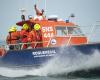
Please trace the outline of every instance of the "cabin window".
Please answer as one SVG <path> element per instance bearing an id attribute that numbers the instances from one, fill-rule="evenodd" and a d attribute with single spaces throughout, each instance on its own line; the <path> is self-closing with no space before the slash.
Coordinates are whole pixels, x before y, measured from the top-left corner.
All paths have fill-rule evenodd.
<path id="1" fill-rule="evenodd" d="M 67 27 L 56 27 L 56 35 L 59 36 L 66 36 L 68 32 L 67 31 Z"/>
<path id="2" fill-rule="evenodd" d="M 59 26 L 61 27 L 57 26 L 56 29 L 56 36 L 61 36 L 74 35 L 83 36 L 85 35 L 81 32 L 80 28 L 74 27 L 67 27 Z"/>
<path id="3" fill-rule="evenodd" d="M 68 34 L 75 35 L 81 35 L 79 36 L 85 35 L 81 32 L 80 28 L 74 27 L 67 27 L 68 31 Z"/>

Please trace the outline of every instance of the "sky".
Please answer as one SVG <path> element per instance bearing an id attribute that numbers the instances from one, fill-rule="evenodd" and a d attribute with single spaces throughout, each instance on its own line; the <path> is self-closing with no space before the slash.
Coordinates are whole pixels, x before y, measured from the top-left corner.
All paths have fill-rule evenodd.
<path id="1" fill-rule="evenodd" d="M 33 15 L 35 15 L 34 8 L 34 4 L 38 4 L 37 5 L 40 9 L 44 9 L 45 11 L 46 16 L 53 15 L 58 15 L 58 17 L 63 19 L 66 20 L 72 13 L 75 14 L 75 18 L 73 20 L 77 25 L 84 26 L 83 28 L 82 26 L 82 30 L 86 32 L 91 32 L 91 26 L 96 24 L 97 21 L 100 21 L 100 0 L 0 0 L 0 28 L 1 26 L 0 33 L 0 37 L 1 39 L 5 39 L 7 34 L 8 34 L 8 30 L 11 26 L 16 24 L 16 22 L 21 21 L 21 14 L 20 9 L 23 8 L 27 11 L 26 12 L 25 14 L 27 19 L 28 14 L 29 15 L 35 16 Z"/>

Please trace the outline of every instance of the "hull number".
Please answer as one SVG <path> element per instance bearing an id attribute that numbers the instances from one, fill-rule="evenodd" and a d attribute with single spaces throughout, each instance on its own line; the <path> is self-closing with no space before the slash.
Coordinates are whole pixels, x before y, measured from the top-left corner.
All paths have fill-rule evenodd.
<path id="1" fill-rule="evenodd" d="M 49 26 L 50 27 L 42 27 L 43 37 L 48 38 L 49 36 L 49 38 L 54 36 L 54 34 L 53 27 Z"/>

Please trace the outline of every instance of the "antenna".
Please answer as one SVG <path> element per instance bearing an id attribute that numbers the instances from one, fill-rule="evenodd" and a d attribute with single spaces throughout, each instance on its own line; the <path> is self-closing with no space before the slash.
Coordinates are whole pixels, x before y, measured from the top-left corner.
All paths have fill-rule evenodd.
<path id="1" fill-rule="evenodd" d="M 25 14 L 26 10 L 23 8 L 19 10 L 21 11 L 21 17 L 22 21 L 25 21 Z"/>
<path id="2" fill-rule="evenodd" d="M 68 21 L 69 20 L 73 18 L 75 18 L 75 14 L 74 13 L 70 14 L 70 16 L 68 17 Z"/>
<path id="3" fill-rule="evenodd" d="M 44 10 L 46 16 L 46 9 L 47 5 L 46 4 L 46 0 L 44 0 L 45 2 L 45 9 Z"/>

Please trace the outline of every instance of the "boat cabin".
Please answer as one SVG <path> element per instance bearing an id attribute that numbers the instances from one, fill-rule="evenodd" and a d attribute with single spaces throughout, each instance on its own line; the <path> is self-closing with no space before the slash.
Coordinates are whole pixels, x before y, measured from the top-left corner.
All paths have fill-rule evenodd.
<path id="1" fill-rule="evenodd" d="M 42 20 L 34 20 L 32 17 L 31 19 L 23 21 L 21 21 L 17 23 L 16 24 L 16 25 L 21 26 L 23 26 L 24 22 L 25 23 L 29 25 L 29 27 L 35 26 L 33 25 L 38 24 L 40 27 L 42 38 L 42 42 L 41 40 L 42 46 L 40 47 L 57 47 L 61 46 L 74 45 L 86 44 L 87 42 L 87 38 L 81 31 L 78 25 L 76 25 L 73 23 L 68 21 L 68 20 L 66 21 L 60 20 L 56 18 L 55 20 L 55 18 L 51 18 Z"/>

